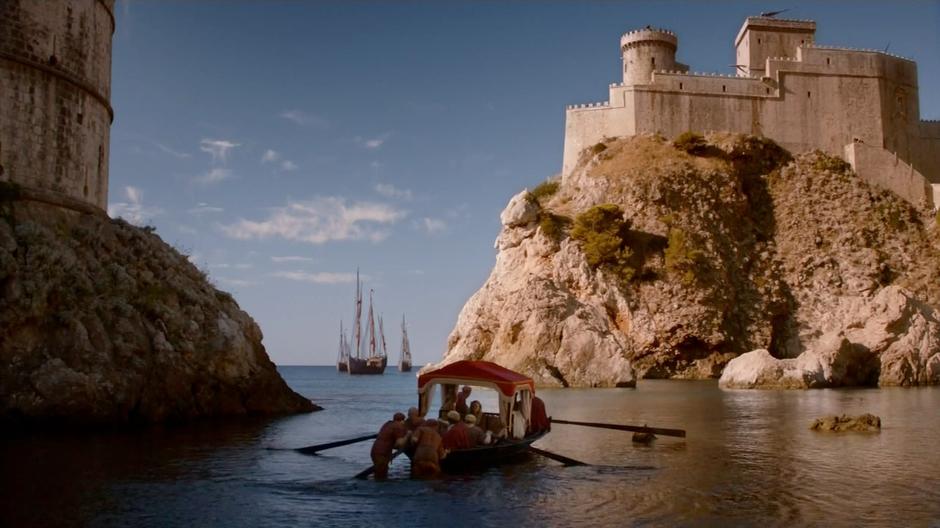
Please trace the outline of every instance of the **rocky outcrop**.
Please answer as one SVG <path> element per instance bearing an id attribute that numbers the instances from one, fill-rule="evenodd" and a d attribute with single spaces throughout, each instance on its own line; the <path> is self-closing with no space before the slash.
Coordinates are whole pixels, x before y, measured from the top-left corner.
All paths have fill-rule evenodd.
<path id="1" fill-rule="evenodd" d="M 890 286 L 883 289 L 868 302 L 857 305 L 855 310 L 845 315 L 842 328 L 825 336 L 794 359 L 777 359 L 762 349 L 746 353 L 730 361 L 721 376 L 720 385 L 726 388 L 811 388 L 853 386 L 902 386 L 940 384 L 940 326 L 931 307 L 915 299 L 912 293 L 898 286 Z"/>
<path id="2" fill-rule="evenodd" d="M 485 284 L 465 305 L 450 336 L 443 363 L 463 359 L 487 359 L 530 374 L 541 384 L 564 386 L 608 386 L 632 383 L 633 376 L 651 378 L 717 378 L 731 359 L 752 350 L 765 349 L 743 357 L 731 373 L 745 381 L 735 386 L 780 385 L 802 387 L 863 383 L 902 384 L 938 383 L 931 370 L 938 347 L 930 331 L 930 305 L 940 301 L 940 251 L 934 218 L 888 192 L 876 189 L 856 177 L 845 162 L 818 152 L 792 156 L 763 138 L 716 134 L 699 141 L 691 153 L 657 136 L 643 136 L 605 141 L 584 152 L 580 166 L 570 174 L 514 196 L 502 215 L 495 266 Z M 881 300 L 902 291 L 916 306 L 891 308 Z M 873 315 L 883 305 L 885 325 L 858 321 L 864 309 Z"/>
<path id="3" fill-rule="evenodd" d="M 857 416 L 850 416 L 846 415 L 836 416 L 830 416 L 816 419 L 810 427 L 811 430 L 825 432 L 879 432 L 881 428 L 881 421 L 880 417 L 867 413 Z"/>
<path id="4" fill-rule="evenodd" d="M 309 412 L 317 407 L 285 385 L 263 348 L 261 329 L 228 294 L 213 287 L 202 272 L 152 232 L 123 222 L 29 202 L 4 200 L 0 209 L 0 419 L 51 424 L 111 424 L 167 421 L 226 415 Z"/>

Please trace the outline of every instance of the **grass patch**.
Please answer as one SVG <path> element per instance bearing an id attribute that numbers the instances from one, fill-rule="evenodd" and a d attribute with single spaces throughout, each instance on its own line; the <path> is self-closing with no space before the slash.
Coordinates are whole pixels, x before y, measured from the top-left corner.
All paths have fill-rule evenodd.
<path id="1" fill-rule="evenodd" d="M 589 209 L 576 217 L 571 233 L 572 238 L 579 241 L 588 264 L 595 269 L 602 268 L 615 274 L 620 280 L 622 286 L 626 286 L 635 276 L 636 271 L 629 263 L 632 256 L 632 249 L 627 245 L 630 223 L 623 216 L 623 211 L 615 204 L 602 204 Z"/>
<path id="2" fill-rule="evenodd" d="M 693 284 L 707 263 L 705 253 L 696 248 L 685 231 L 673 226 L 669 231 L 667 244 L 664 255 L 666 270 L 681 277 L 682 283 L 688 286 Z"/>
<path id="3" fill-rule="evenodd" d="M 559 182 L 550 180 L 543 182 L 537 186 L 530 192 L 531 196 L 535 198 L 535 200 L 541 202 L 541 199 L 550 197 L 556 193 L 559 188 Z"/>
<path id="4" fill-rule="evenodd" d="M 560 241 L 573 222 L 570 217 L 559 215 L 546 211 L 542 211 L 539 216 L 539 225 L 543 233 L 551 239 L 556 242 Z"/>
<path id="5" fill-rule="evenodd" d="M 697 155 L 706 153 L 709 146 L 702 135 L 691 131 L 687 131 L 677 136 L 673 143 L 674 147 L 687 153 L 693 155 Z"/>
<path id="6" fill-rule="evenodd" d="M 817 150 L 816 153 L 816 158 L 812 166 L 818 171 L 829 171 L 838 174 L 845 174 L 851 171 L 851 165 L 839 157 L 832 156 L 821 151 Z"/>

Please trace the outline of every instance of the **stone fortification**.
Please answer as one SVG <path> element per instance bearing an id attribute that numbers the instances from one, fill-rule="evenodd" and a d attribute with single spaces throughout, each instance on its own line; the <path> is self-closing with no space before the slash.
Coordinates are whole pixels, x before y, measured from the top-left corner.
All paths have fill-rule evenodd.
<path id="1" fill-rule="evenodd" d="M 3 0 L 0 4 L 0 181 L 16 183 L 20 186 L 22 196 L 76 209 L 103 213 L 107 206 L 109 130 L 113 117 L 110 99 L 111 46 L 114 27 L 113 0 L 73 0 L 66 2 L 23 0 Z"/>
<path id="2" fill-rule="evenodd" d="M 567 107 L 563 175 L 571 174 L 583 150 L 607 138 L 652 133 L 673 137 L 685 131 L 728 131 L 769 137 L 793 153 L 818 149 L 841 157 L 848 146 L 857 141 L 882 150 L 910 166 L 914 172 L 904 176 L 905 181 L 892 181 L 886 188 L 896 191 L 912 181 L 917 190 L 900 192 L 903 197 L 923 196 L 927 205 L 933 205 L 932 193 L 918 190 L 940 182 L 940 124 L 920 120 L 916 63 L 907 59 L 878 51 L 817 46 L 815 42 L 815 22 L 753 17 L 747 19 L 736 39 L 737 74 L 731 75 L 688 73 L 688 67 L 675 61 L 678 38 L 668 31 L 648 28 L 625 34 L 621 39 L 624 67 L 623 83 L 610 84 L 608 102 L 588 105 L 574 105 Z M 878 167 L 854 166 L 859 175 L 871 173 Z"/>

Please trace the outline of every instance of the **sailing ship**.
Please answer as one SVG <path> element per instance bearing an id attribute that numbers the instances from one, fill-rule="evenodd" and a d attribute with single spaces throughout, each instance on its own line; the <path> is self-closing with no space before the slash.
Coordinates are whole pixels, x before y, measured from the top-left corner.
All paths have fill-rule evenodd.
<path id="1" fill-rule="evenodd" d="M 337 360 L 337 372 L 348 372 L 349 344 L 343 326 L 342 322 L 341 320 L 340 329 L 340 338 L 338 355 Z"/>
<path id="2" fill-rule="evenodd" d="M 412 365 L 410 348 L 410 344 L 408 338 L 404 315 L 403 316 L 401 325 L 402 337 L 400 353 L 400 358 L 398 367 L 400 372 L 410 372 Z"/>
<path id="3" fill-rule="evenodd" d="M 354 324 L 354 349 L 350 351 L 348 358 L 348 373 L 352 375 L 367 374 L 383 374 L 387 364 L 387 354 L 385 346 L 385 341 L 381 318 L 379 318 L 379 343 L 377 344 L 374 312 L 373 305 L 373 291 L 370 289 L 370 302 L 367 322 L 368 326 L 368 340 L 363 339 L 364 335 L 361 318 L 362 300 L 361 283 L 357 272 L 357 281 L 356 304 Z"/>

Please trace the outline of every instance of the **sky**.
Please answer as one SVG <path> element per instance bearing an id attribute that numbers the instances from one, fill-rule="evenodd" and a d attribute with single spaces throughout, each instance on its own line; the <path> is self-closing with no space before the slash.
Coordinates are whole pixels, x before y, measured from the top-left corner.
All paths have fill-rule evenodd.
<path id="1" fill-rule="evenodd" d="M 500 212 L 511 196 L 558 173 L 561 167 L 565 105 L 606 100 L 608 84 L 620 81 L 619 36 L 647 24 L 674 30 L 680 39 L 677 59 L 699 72 L 733 73 L 733 40 L 745 17 L 786 6 L 784 17 L 817 20 L 817 44 L 883 49 L 918 61 L 922 119 L 940 119 L 940 2 L 788 2 L 779 5 L 748 2 L 368 2 L 232 1 L 176 2 L 118 1 L 113 45 L 112 102 L 116 116 L 111 131 L 109 213 L 137 224 L 155 226 L 159 235 L 186 255 L 260 323 L 271 360 L 280 365 L 334 364 L 341 322 L 351 324 L 357 268 L 384 319 L 391 365 L 398 360 L 401 318 L 405 316 L 415 364 L 439 361 L 463 303 L 484 283 L 494 263 Z"/>

